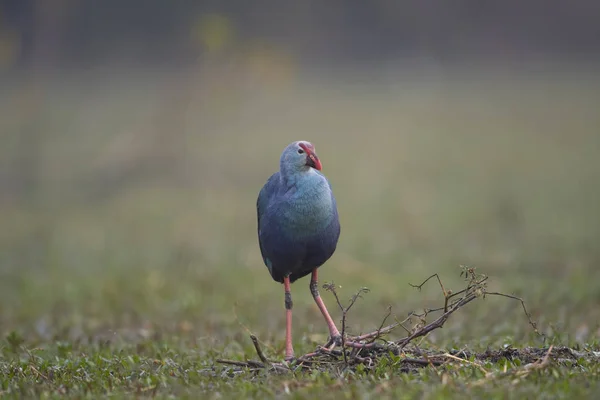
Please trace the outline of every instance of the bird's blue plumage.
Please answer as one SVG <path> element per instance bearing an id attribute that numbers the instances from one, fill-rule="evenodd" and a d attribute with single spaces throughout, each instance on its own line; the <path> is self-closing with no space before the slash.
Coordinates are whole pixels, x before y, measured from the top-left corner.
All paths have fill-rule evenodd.
<path id="1" fill-rule="evenodd" d="M 309 142 L 294 142 L 287 147 L 282 154 L 280 164 L 280 171 L 273 174 L 260 191 L 257 202 L 258 228 L 259 244 L 264 261 L 274 281 L 283 282 L 284 277 L 289 275 L 291 282 L 305 276 L 326 262 L 335 251 L 340 233 L 340 227 L 336 203 L 329 183 L 325 176 L 315 169 L 306 165 L 306 154 L 299 152 L 299 144 Z"/>

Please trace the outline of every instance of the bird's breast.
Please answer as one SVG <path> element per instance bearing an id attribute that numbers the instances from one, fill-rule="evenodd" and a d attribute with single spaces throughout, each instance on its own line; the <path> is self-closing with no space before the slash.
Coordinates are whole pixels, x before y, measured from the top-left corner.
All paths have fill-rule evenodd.
<path id="1" fill-rule="evenodd" d="M 337 216 L 337 212 L 335 208 L 335 204 L 330 192 L 326 193 L 314 193 L 303 193 L 292 197 L 285 202 L 285 205 L 280 212 L 281 223 L 288 233 L 297 237 L 307 236 L 319 233 L 327 228 Z"/>

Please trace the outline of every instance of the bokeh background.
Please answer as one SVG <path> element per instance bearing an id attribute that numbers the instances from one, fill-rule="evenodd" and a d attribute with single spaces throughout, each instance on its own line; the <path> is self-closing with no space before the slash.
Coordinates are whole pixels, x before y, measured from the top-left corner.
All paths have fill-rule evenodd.
<path id="1" fill-rule="evenodd" d="M 600 335 L 600 67 L 600 2 L 591 0 L 561 1 L 315 1 L 1 0 L 0 15 L 0 333 L 18 332 L 29 340 L 58 340 L 134 342 L 146 338 L 181 340 L 193 346 L 238 354 L 248 342 L 245 328 L 257 333 L 274 352 L 283 350 L 283 289 L 269 277 L 260 257 L 256 236 L 256 195 L 270 174 L 276 171 L 281 150 L 294 139 L 314 142 L 338 200 L 343 231 L 337 253 L 322 269 L 321 279 L 339 284 L 343 300 L 363 285 L 372 291 L 354 307 L 349 324 L 355 332 L 377 326 L 388 305 L 399 318 L 411 310 L 440 304 L 440 289 L 433 284 L 420 293 L 409 287 L 436 272 L 454 290 L 461 288 L 460 265 L 465 263 L 489 275 L 492 289 L 523 296 L 543 332 L 556 341 L 583 343 Z M 538 342 L 516 302 L 490 298 L 472 305 L 429 339 L 433 343 L 497 345 L 517 340 Z M 326 338 L 327 329 L 311 299 L 306 280 L 293 285 L 295 310 L 294 331 L 297 351 L 309 350 Z M 325 302 L 335 309 L 332 296 L 324 293 Z"/>

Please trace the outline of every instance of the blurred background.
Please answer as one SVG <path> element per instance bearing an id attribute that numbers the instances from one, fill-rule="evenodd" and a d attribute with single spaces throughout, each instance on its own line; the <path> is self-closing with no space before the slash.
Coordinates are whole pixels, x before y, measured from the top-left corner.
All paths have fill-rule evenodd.
<path id="1" fill-rule="evenodd" d="M 342 285 L 342 298 L 364 285 L 373 290 L 355 309 L 351 326 L 355 331 L 376 327 L 388 304 L 401 316 L 416 307 L 436 305 L 441 295 L 435 285 L 419 294 L 408 286 L 436 272 L 452 287 L 461 288 L 459 264 L 467 264 L 491 276 L 492 288 L 523 296 L 545 333 L 581 343 L 600 334 L 600 158 L 600 1 L 499 1 L 316 1 L 0 0 L 0 334 L 17 330 L 32 338 L 122 338 L 130 341 L 145 335 L 203 338 L 233 349 L 245 334 L 240 323 L 281 347 L 284 322 L 282 289 L 269 276 L 260 257 L 256 236 L 256 195 L 270 174 L 277 170 L 280 151 L 291 141 L 303 139 L 314 142 L 338 200 L 343 231 L 337 253 L 323 269 L 321 279 Z M 483 338 L 487 344 L 513 337 L 527 337 L 531 331 L 517 304 L 492 299 L 474 306 L 433 338 Z M 294 285 L 295 331 L 304 333 L 308 347 L 327 333 L 304 281 Z"/>

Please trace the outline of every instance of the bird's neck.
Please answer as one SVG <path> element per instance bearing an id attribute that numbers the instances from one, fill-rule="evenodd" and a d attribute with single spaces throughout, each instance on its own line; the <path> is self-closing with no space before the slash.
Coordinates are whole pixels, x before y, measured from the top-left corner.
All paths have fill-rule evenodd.
<path id="1" fill-rule="evenodd" d="M 311 174 L 317 171 L 306 165 L 300 166 L 293 165 L 289 163 L 283 159 L 280 163 L 280 174 L 283 179 L 285 183 L 290 182 L 294 185 L 295 180 Z"/>
<path id="2" fill-rule="evenodd" d="M 284 168 L 281 169 L 281 175 L 283 182 L 287 188 L 292 188 L 300 186 L 312 186 L 319 183 L 322 177 L 315 169 L 308 167 L 298 170 L 287 170 Z"/>

